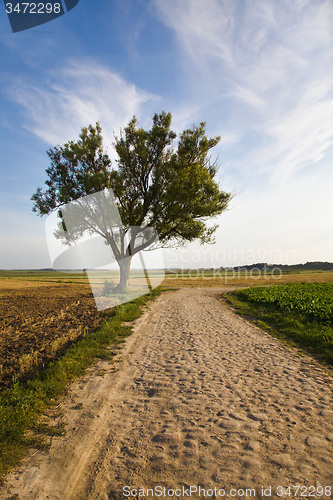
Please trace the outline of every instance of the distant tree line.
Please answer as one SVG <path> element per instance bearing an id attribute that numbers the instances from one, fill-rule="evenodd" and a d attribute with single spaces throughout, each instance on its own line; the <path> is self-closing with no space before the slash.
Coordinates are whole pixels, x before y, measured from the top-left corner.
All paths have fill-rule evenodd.
<path id="1" fill-rule="evenodd" d="M 228 268 L 237 271 L 247 270 L 248 271 L 255 269 L 264 270 L 269 270 L 277 267 L 283 271 L 318 271 L 329 271 L 333 270 L 333 263 L 327 262 L 313 261 L 315 262 L 308 262 L 304 264 L 292 264 L 294 265 L 278 264 L 256 263 L 255 264 L 230 267 Z M 222 266 L 221 269 L 225 269 Z"/>

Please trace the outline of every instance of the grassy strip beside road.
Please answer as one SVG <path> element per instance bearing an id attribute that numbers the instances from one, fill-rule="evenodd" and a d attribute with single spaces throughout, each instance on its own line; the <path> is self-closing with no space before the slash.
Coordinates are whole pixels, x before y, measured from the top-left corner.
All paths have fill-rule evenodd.
<path id="1" fill-rule="evenodd" d="M 110 359 L 114 355 L 110 346 L 123 342 L 125 337 L 131 334 L 131 327 L 122 323 L 136 320 L 142 314 L 142 306 L 154 298 L 160 293 L 157 289 L 153 292 L 128 303 L 115 308 L 113 317 L 97 330 L 86 334 L 84 338 L 70 347 L 63 356 L 51 362 L 47 368 L 39 372 L 30 380 L 24 384 L 14 383 L 12 387 L 0 395 L 0 477 L 4 474 L 7 470 L 17 464 L 24 455 L 29 447 L 45 447 L 45 441 L 40 437 L 32 437 L 31 430 L 41 431 L 38 426 L 38 418 L 45 409 L 53 404 L 65 391 L 68 383 L 83 373 L 86 368 L 97 358 Z M 45 429 L 49 433 L 62 433 L 63 429 L 51 429 Z"/>
<path id="2" fill-rule="evenodd" d="M 255 323 L 269 333 L 290 345 L 300 347 L 320 361 L 333 366 L 333 283 L 315 284 L 304 283 L 295 285 L 282 285 L 271 287 L 253 287 L 243 290 L 233 292 L 226 297 L 227 302 L 233 306 L 236 311 Z"/>

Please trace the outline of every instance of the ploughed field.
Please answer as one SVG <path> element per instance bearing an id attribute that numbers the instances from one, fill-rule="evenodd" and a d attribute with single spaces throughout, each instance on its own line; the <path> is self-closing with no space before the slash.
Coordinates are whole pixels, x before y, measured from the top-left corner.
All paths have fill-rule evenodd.
<path id="1" fill-rule="evenodd" d="M 55 357 L 66 347 L 79 338 L 83 336 L 88 329 L 95 329 L 108 317 L 112 315 L 112 310 L 98 313 L 89 285 L 69 285 L 63 284 L 46 286 L 43 282 L 44 286 L 5 288 L 0 288 L 0 389 L 6 388 L 14 378 L 23 379 L 29 376 L 38 368 Z"/>

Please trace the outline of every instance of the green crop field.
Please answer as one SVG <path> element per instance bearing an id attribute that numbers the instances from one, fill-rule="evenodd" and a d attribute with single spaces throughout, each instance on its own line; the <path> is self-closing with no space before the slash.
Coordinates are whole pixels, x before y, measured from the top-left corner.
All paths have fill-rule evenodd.
<path id="1" fill-rule="evenodd" d="M 333 364 L 333 282 L 326 283 L 295 283 L 283 285 L 253 287 L 237 291 L 229 295 L 227 301 L 236 308 L 237 312 L 244 315 L 273 335 L 290 344 L 300 347 L 321 361 Z"/>
<path id="2" fill-rule="evenodd" d="M 306 319 L 315 320 L 323 324 L 333 324 L 333 283 L 303 283 L 299 284 L 290 284 L 281 286 L 261 287 L 254 287 L 241 291 L 240 295 L 248 299 L 249 301 L 273 305 L 280 309 L 287 311 L 296 311 Z"/>

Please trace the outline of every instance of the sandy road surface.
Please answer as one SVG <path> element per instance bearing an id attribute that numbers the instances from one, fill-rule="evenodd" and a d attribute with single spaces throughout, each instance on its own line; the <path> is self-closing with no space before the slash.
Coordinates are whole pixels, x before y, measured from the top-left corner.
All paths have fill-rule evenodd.
<path id="1" fill-rule="evenodd" d="M 332 419 L 332 380 L 319 366 L 300 356 L 236 315 L 217 300 L 219 289 L 183 289 L 162 294 L 136 324 L 135 331 L 118 357 L 118 372 L 113 374 L 109 363 L 103 362 L 90 369 L 86 376 L 72 386 L 69 396 L 61 403 L 67 428 L 66 436 L 54 438 L 49 452 L 38 452 L 10 475 L 1 495 L 1 500 L 18 493 L 20 499 L 123 499 L 122 489 L 126 485 L 136 488 L 152 488 L 158 485 L 170 488 L 194 485 L 211 488 L 255 488 L 258 497 L 263 486 L 294 485 L 318 486 L 332 483 L 333 462 L 332 457 L 333 432 Z M 205 498 L 202 493 L 191 498 Z"/>

